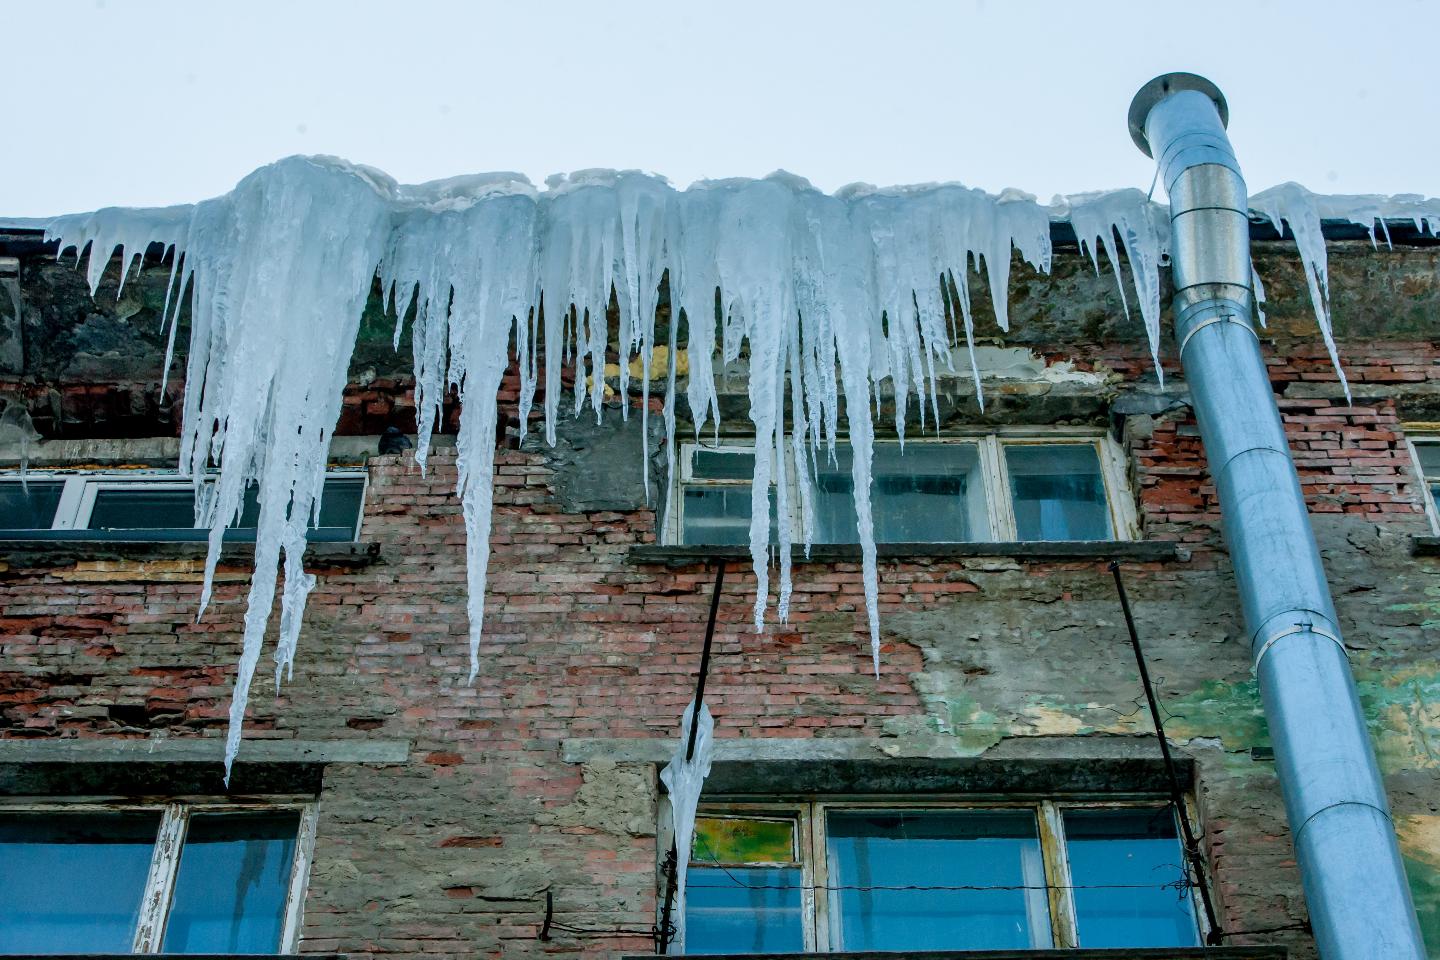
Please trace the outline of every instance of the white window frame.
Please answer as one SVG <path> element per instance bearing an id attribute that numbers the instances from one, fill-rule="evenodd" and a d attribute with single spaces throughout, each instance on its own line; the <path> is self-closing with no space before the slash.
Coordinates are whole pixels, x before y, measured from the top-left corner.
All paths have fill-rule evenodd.
<path id="1" fill-rule="evenodd" d="M 1173 809 L 1167 798 L 1146 795 L 1110 798 L 1078 797 L 1015 798 L 1007 797 L 914 799 L 900 798 L 835 798 L 701 803 L 696 816 L 764 817 L 771 814 L 794 820 L 802 888 L 801 904 L 805 953 L 834 953 L 829 895 L 822 895 L 828 885 L 828 854 L 825 824 L 827 812 L 870 809 L 910 811 L 981 810 L 1031 811 L 1035 815 L 1045 877 L 1052 945 L 1033 949 L 1078 949 L 1078 923 L 1062 818 L 1067 809 Z M 1189 897 L 1199 945 L 1205 943 L 1210 930 L 1197 887 L 1190 889 Z M 1195 835 L 1201 835 L 1191 797 L 1186 796 L 1183 814 Z M 663 848 L 668 850 L 674 834 L 664 821 L 659 835 Z M 1183 832 L 1176 820 L 1176 849 L 1183 852 Z M 670 952 L 684 955 L 683 932 Z M 705 864 L 691 861 L 692 870 Z M 1190 872 L 1183 861 L 1181 871 Z"/>
<path id="2" fill-rule="evenodd" d="M 172 471 L 139 470 L 94 472 L 84 471 L 47 471 L 27 470 L 23 475 L 17 472 L 0 473 L 0 483 L 63 482 L 64 486 L 49 530 L 87 530 L 98 492 L 115 489 L 194 490 L 194 483 L 190 478 Z M 362 484 L 360 502 L 352 533 L 352 540 L 358 540 L 363 519 L 365 499 L 368 493 L 368 470 L 327 470 L 323 480 L 360 480 Z"/>
<path id="3" fill-rule="evenodd" d="M 1423 446 L 1440 447 L 1440 424 L 1409 425 L 1405 429 L 1406 443 L 1425 512 L 1433 533 L 1440 534 L 1440 512 L 1431 493 L 1431 483 L 1440 483 L 1440 474 L 1426 475 L 1419 454 L 1419 448 Z"/>
<path id="4" fill-rule="evenodd" d="M 284 910 L 281 938 L 275 953 L 290 954 L 297 952 L 303 920 L 303 908 L 314 847 L 318 809 L 315 799 L 307 797 L 278 797 L 270 800 L 236 802 L 214 797 L 183 797 L 165 801 L 143 802 L 106 802 L 89 798 L 0 801 L 0 813 L 35 813 L 61 816 L 91 813 L 158 812 L 161 818 L 130 950 L 133 954 L 160 954 L 190 818 L 195 814 L 299 811 L 299 821 Z"/>
<path id="5" fill-rule="evenodd" d="M 976 446 L 990 527 L 988 541 L 978 540 L 973 542 L 1015 542 L 1017 527 L 1011 489 L 1003 453 L 1004 447 L 1026 445 L 1073 445 L 1095 447 L 1112 531 L 1109 542 L 1137 540 L 1139 531 L 1136 507 L 1130 492 L 1123 449 L 1103 429 L 1039 426 L 1000 430 L 955 432 L 946 436 L 906 439 L 906 446 L 970 444 Z M 724 436 L 717 442 L 682 442 L 670 498 L 671 506 L 661 532 L 665 545 L 683 544 L 685 485 L 724 486 L 750 486 L 749 479 L 723 480 L 696 479 L 692 471 L 695 451 L 744 454 L 754 452 L 753 438 Z M 799 494 L 788 438 L 786 442 L 785 475 L 792 507 L 791 529 L 793 542 L 802 543 Z M 896 440 L 876 439 L 875 444 L 898 444 Z"/>

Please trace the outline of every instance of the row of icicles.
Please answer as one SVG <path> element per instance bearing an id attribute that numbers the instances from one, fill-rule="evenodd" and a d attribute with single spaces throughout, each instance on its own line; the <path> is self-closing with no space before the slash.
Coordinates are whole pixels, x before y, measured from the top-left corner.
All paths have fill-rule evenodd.
<path id="1" fill-rule="evenodd" d="M 761 630 L 770 596 L 769 496 L 778 502 L 778 614 L 789 615 L 792 517 L 807 549 L 813 532 L 808 476 L 842 437 L 853 447 L 852 477 L 874 669 L 879 670 L 878 586 L 869 494 L 873 423 L 883 381 L 894 404 L 894 430 L 903 439 L 913 400 L 921 426 L 938 423 L 937 382 L 956 371 L 956 346 L 979 395 L 968 272 L 984 276 L 999 328 L 1008 330 L 1008 281 L 1013 254 L 1049 272 L 1052 219 L 1068 219 L 1097 270 L 1107 260 L 1129 314 L 1121 257 L 1159 370 L 1160 279 L 1169 230 L 1167 213 L 1137 189 L 1075 196 L 1045 206 L 1014 190 L 998 196 L 952 184 L 883 189 L 855 186 L 827 196 L 794 176 L 704 182 L 677 191 L 660 178 L 633 172 L 585 171 L 537 190 L 517 174 L 486 174 L 404 187 L 377 171 L 325 157 L 291 157 L 253 172 L 225 197 L 164 209 L 111 209 L 56 219 L 46 233 L 79 258 L 89 248 L 88 277 L 93 294 L 113 250 L 120 249 L 123 281 L 152 243 L 172 251 L 166 370 L 173 354 L 183 290 L 191 290 L 180 469 L 197 483 L 197 525 L 210 530 L 201 611 L 209 600 L 223 532 L 238 516 L 248 485 L 257 484 L 260 508 L 241 655 L 225 752 L 227 773 L 238 749 L 245 708 L 283 564 L 284 576 L 275 664 L 276 683 L 292 671 L 305 603 L 316 582 L 302 567 L 306 528 L 315 513 L 361 315 L 377 272 L 400 320 L 414 307 L 413 350 L 421 468 L 446 390 L 459 391 L 458 486 L 467 538 L 470 680 L 478 669 L 490 537 L 497 392 L 514 353 L 521 375 L 520 430 L 543 382 L 543 428 L 552 444 L 562 404 L 562 367 L 577 370 L 567 412 L 601 411 L 607 351 L 619 353 L 619 394 L 629 396 L 629 359 L 640 360 L 640 417 L 647 419 L 655 348 L 663 345 L 665 460 L 675 463 L 678 319 L 714 317 L 720 291 L 718 323 L 689 322 L 685 397 L 696 434 L 720 421 L 713 362 L 745 362 L 755 447 L 750 542 L 757 587 L 753 623 Z M 1402 215 L 1436 234 L 1440 205 L 1415 198 L 1322 198 L 1290 184 L 1253 198 L 1253 208 L 1296 235 L 1319 324 L 1333 358 L 1322 215 L 1366 223 Z M 672 309 L 666 344 L 655 343 L 660 279 L 668 276 Z M 772 477 L 796 475 L 799 503 Z M 612 294 L 620 308 L 615 330 L 605 322 Z"/>

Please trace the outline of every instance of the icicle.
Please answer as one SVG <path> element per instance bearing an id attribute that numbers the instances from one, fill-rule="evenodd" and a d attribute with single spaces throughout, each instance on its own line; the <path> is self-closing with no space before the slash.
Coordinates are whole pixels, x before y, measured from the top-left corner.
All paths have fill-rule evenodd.
<path id="1" fill-rule="evenodd" d="M 1117 233 L 1129 264 L 1157 378 L 1163 386 L 1163 371 L 1159 354 L 1160 338 L 1161 292 L 1159 278 L 1159 264 L 1169 244 L 1169 220 L 1163 209 L 1150 201 L 1141 191 L 1132 189 L 1099 194 L 1081 194 L 1066 198 L 1063 202 L 1082 249 L 1087 249 L 1099 273 L 1099 252 L 1103 249 L 1119 286 L 1125 316 L 1129 316 L 1120 266 L 1113 250 L 1114 239 Z"/>
<path id="2" fill-rule="evenodd" d="M 197 484 L 197 524 L 210 530 L 201 608 L 208 602 L 224 530 L 238 516 L 248 484 L 257 482 L 260 511 L 239 670 L 231 706 L 225 753 L 227 776 L 237 750 L 249 690 L 272 605 L 281 553 L 289 575 L 282 601 L 282 640 L 277 652 L 277 671 L 289 665 L 311 582 L 299 568 L 306 530 L 321 484 L 360 317 L 391 219 L 385 182 L 345 164 L 322 158 L 290 158 L 254 172 L 225 197 L 197 205 L 154 211 L 107 210 L 87 217 L 60 218 L 47 229 L 63 249 L 92 244 L 88 275 L 93 291 L 113 249 L 122 248 L 122 267 L 155 240 L 185 252 L 183 276 L 194 282 L 181 467 Z M 213 462 L 219 470 L 211 488 L 206 478 Z"/>
<path id="3" fill-rule="evenodd" d="M 685 925 L 685 894 L 688 861 L 693 841 L 696 813 L 705 780 L 712 767 L 714 721 L 707 707 L 701 704 L 693 754 L 687 762 L 686 755 L 695 704 L 693 700 L 684 710 L 677 748 L 670 761 L 659 775 L 669 794 L 676 849 L 676 879 L 672 911 L 676 932 L 672 942 L 683 941 Z"/>
<path id="4" fill-rule="evenodd" d="M 1265 216 L 1282 236 L 1287 224 L 1295 240 L 1301 257 L 1314 314 L 1328 353 L 1348 403 L 1352 400 L 1349 385 L 1341 364 L 1333 334 L 1329 295 L 1327 254 L 1320 215 L 1315 196 L 1298 184 L 1291 181 L 1250 197 L 1250 208 Z"/>
<path id="5" fill-rule="evenodd" d="M 1260 276 L 1252 264 L 1252 293 L 1254 310 L 1259 326 L 1263 328 L 1267 327 L 1267 319 L 1264 309 L 1266 298 L 1265 289 Z"/>

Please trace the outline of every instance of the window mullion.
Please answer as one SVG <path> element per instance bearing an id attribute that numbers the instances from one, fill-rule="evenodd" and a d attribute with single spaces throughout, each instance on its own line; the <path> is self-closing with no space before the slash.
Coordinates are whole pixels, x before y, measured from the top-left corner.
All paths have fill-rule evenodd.
<path id="1" fill-rule="evenodd" d="M 52 529 L 73 529 L 77 527 L 76 519 L 88 485 L 84 477 L 69 477 L 65 481 L 52 523 Z"/>
<path id="2" fill-rule="evenodd" d="M 1050 905 L 1052 937 L 1056 948 L 1074 948 L 1079 947 L 1072 882 L 1065 846 L 1063 826 L 1059 808 L 1052 801 L 1045 801 L 1040 804 L 1039 829 Z"/>
<path id="3" fill-rule="evenodd" d="M 831 943 L 830 930 L 831 897 L 827 888 L 829 885 L 825 830 L 825 808 L 822 803 L 806 804 L 802 812 L 802 822 L 807 824 L 807 848 L 803 853 L 805 862 L 802 866 L 802 882 L 807 888 L 803 902 L 806 908 L 807 949 L 817 953 L 830 952 L 836 949 L 836 945 Z"/>
<path id="4" fill-rule="evenodd" d="M 1014 513 L 1012 495 L 1005 466 L 1002 444 L 995 435 L 984 437 L 980 445 L 983 472 L 986 480 L 987 498 L 991 520 L 993 538 L 998 541 L 1013 541 L 1017 539 L 1017 525 Z"/>
<path id="5" fill-rule="evenodd" d="M 1097 441 L 1102 483 L 1111 518 L 1113 538 L 1117 540 L 1134 540 L 1140 535 L 1135 502 L 1131 494 L 1124 450 L 1112 438 L 1104 437 Z"/>
<path id="6" fill-rule="evenodd" d="M 132 946 L 133 953 L 159 953 L 162 947 L 165 923 L 173 896 L 174 885 L 189 819 L 189 808 L 180 804 L 166 805 L 159 831 L 141 905 L 140 916 Z"/>
<path id="7" fill-rule="evenodd" d="M 280 953 L 292 954 L 297 952 L 303 920 L 303 912 L 307 880 L 314 847 L 318 814 L 316 804 L 305 804 L 302 809 L 289 886 L 288 886 L 281 940 L 279 946 Z"/>

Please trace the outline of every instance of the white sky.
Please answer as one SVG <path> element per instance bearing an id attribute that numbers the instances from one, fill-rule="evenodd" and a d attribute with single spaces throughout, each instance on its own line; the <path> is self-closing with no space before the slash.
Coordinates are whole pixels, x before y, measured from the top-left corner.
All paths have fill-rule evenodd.
<path id="1" fill-rule="evenodd" d="M 1252 192 L 1292 178 L 1321 192 L 1440 193 L 1440 81 L 1433 52 L 1440 33 L 1440 3 L 1411 0 L 1192 3 L 957 0 L 951 2 L 731 0 L 713 3 L 600 1 L 521 3 L 85 0 L 0 0 L 6 86 L 0 133 L 0 216 L 42 216 L 106 206 L 184 203 L 223 193 L 252 168 L 292 153 L 328 153 L 380 167 L 405 183 L 489 170 L 519 170 L 538 183 L 553 172 L 592 167 L 634 167 L 665 174 L 679 187 L 702 177 L 760 176 L 783 167 L 828 190 L 855 180 L 886 184 L 953 179 L 993 191 L 1012 185 L 1039 195 L 1149 184 L 1155 167 L 1131 145 L 1124 122 L 1130 98 L 1145 80 L 1172 69 L 1202 73 L 1219 84 L 1231 104 L 1231 133 Z"/>

